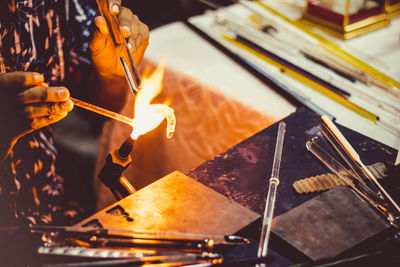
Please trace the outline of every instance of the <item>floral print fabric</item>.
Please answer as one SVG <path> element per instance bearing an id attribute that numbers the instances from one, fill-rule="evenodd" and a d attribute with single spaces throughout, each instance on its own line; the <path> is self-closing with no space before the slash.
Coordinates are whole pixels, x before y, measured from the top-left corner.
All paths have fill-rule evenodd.
<path id="1" fill-rule="evenodd" d="M 34 71 L 44 74 L 46 82 L 52 85 L 63 83 L 67 72 L 90 64 L 88 44 L 93 23 L 93 19 L 96 14 L 93 8 L 94 1 L 86 0 L 7 0 L 0 3 L 0 72 L 25 71 Z M 63 178 L 57 175 L 55 171 L 55 161 L 57 153 L 54 144 L 50 127 L 36 131 L 20 139 L 13 149 L 13 153 L 0 166 L 0 225 L 20 223 L 47 224 L 69 224 L 74 222 L 81 210 L 77 204 L 67 202 L 63 197 Z"/>

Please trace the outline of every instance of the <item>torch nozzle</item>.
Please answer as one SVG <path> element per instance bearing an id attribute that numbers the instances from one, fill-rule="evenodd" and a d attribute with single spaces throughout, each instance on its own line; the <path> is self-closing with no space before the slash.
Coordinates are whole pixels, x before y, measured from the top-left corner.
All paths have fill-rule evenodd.
<path id="1" fill-rule="evenodd" d="M 106 159 L 106 162 L 99 174 L 99 178 L 103 183 L 105 185 L 110 188 L 117 200 L 121 199 L 135 192 L 135 189 L 132 185 L 122 174 L 122 173 L 128 166 L 132 161 L 132 159 L 130 155 L 133 149 L 136 140 L 130 137 L 124 141 L 124 142 L 120 147 L 115 149 L 110 152 Z"/>
<path id="2" fill-rule="evenodd" d="M 129 138 L 128 137 L 117 151 L 117 154 L 122 158 L 127 158 L 130 154 L 132 151 L 135 144 L 136 140 L 130 137 Z"/>

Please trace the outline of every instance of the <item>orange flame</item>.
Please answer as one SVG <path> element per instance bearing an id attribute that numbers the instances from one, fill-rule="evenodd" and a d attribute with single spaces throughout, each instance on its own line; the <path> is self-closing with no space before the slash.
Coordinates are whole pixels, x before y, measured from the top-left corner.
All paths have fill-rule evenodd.
<path id="1" fill-rule="evenodd" d="M 161 63 L 150 75 L 146 75 L 142 76 L 141 89 L 135 97 L 135 116 L 133 120 L 133 130 L 131 136 L 133 139 L 137 139 L 141 135 L 146 133 L 154 129 L 166 118 L 167 120 L 167 138 L 171 138 L 175 129 L 175 119 L 174 110 L 166 104 L 150 104 L 151 101 L 161 93 L 163 86 L 163 79 L 165 68 Z"/>

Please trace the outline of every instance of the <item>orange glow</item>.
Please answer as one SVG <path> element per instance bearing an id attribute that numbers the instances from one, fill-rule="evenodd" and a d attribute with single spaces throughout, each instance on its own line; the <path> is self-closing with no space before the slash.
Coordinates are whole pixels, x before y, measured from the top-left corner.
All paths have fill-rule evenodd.
<path id="1" fill-rule="evenodd" d="M 211 248 L 215 245 L 215 241 L 212 239 L 210 239 L 209 241 L 208 239 L 207 246 Z"/>
<path id="2" fill-rule="evenodd" d="M 148 75 L 143 75 L 141 85 L 141 89 L 135 97 L 135 116 L 133 120 L 133 130 L 131 136 L 133 139 L 137 139 L 141 135 L 146 133 L 154 129 L 165 119 L 167 119 L 167 138 L 171 138 L 175 130 L 175 119 L 174 110 L 167 105 L 167 103 L 161 104 L 151 104 L 151 101 L 161 93 L 163 86 L 163 78 L 165 70 L 164 65 L 159 65 L 154 72 Z"/>

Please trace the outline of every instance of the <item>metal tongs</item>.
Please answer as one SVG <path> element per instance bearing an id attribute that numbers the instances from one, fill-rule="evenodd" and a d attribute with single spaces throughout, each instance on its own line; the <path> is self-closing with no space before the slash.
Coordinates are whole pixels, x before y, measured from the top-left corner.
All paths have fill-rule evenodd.
<path id="1" fill-rule="evenodd" d="M 137 93 L 141 82 L 140 75 L 128 47 L 127 43 L 125 39 L 121 33 L 118 26 L 118 18 L 111 14 L 107 0 L 96 0 L 101 15 L 105 18 L 109 32 L 116 47 L 123 45 L 128 56 L 129 61 L 130 65 L 130 69 L 122 56 L 118 57 L 124 71 L 128 84 L 135 96 Z M 133 71 L 133 76 L 131 75 Z"/>
<path id="2" fill-rule="evenodd" d="M 43 256 L 54 256 L 65 257 L 75 260 L 82 260 L 79 262 L 56 264 L 49 264 L 48 267 L 71 266 L 139 266 L 155 265 L 159 264 L 163 266 L 180 266 L 190 264 L 199 264 L 221 262 L 224 258 L 215 250 L 225 251 L 240 245 L 250 244 L 250 241 L 246 238 L 233 235 L 208 235 L 193 233 L 163 232 L 156 232 L 144 230 L 130 230 L 68 226 L 59 226 L 29 225 L 29 232 L 33 234 L 40 234 L 43 245 L 38 249 L 38 253 Z"/>
<path id="3" fill-rule="evenodd" d="M 400 208 L 397 204 L 380 184 L 377 179 L 373 174 L 362 162 L 358 154 L 329 118 L 322 116 L 323 124 L 317 125 L 322 135 L 323 136 L 315 136 L 306 143 L 306 147 L 310 151 L 344 182 L 349 184 L 355 193 L 364 200 L 369 203 L 389 221 L 391 225 L 399 227 L 400 212 Z M 345 167 L 346 164 L 349 168 Z"/>
<path id="4" fill-rule="evenodd" d="M 249 240 L 243 237 L 231 235 L 224 236 L 222 235 L 207 235 L 191 233 L 155 232 L 140 230 L 142 231 L 132 231 L 115 229 L 75 227 L 61 226 L 50 226 L 30 225 L 30 232 L 42 234 L 42 240 L 50 245 L 83 245 L 89 247 L 100 247 L 111 248 L 115 247 L 138 248 L 161 248 L 183 250 L 214 251 L 215 249 L 232 248 L 239 245 L 249 244 Z"/>

